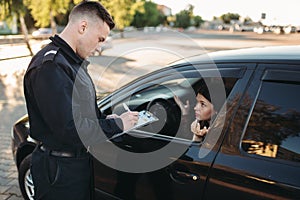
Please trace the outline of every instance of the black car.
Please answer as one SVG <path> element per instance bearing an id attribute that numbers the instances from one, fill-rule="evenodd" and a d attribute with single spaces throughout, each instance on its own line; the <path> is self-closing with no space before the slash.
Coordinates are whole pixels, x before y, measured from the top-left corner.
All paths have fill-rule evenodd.
<path id="1" fill-rule="evenodd" d="M 181 60 L 133 81 L 98 101 L 99 109 L 106 114 L 119 113 L 124 112 L 123 103 L 127 104 L 131 110 L 141 111 L 149 110 L 160 119 L 156 122 L 106 140 L 91 148 L 95 158 L 94 167 L 95 190 L 98 199 L 244 199 L 299 199 L 300 195 L 300 46 L 277 46 L 224 51 L 211 53 Z M 195 101 L 195 92 L 207 78 L 219 80 L 226 99 L 204 140 L 200 142 L 193 142 L 190 138 L 185 136 L 190 134 L 190 130 L 180 128 L 184 122 L 181 117 L 180 109 L 172 98 L 176 95 L 183 101 L 189 100 L 192 108 Z M 12 149 L 14 158 L 19 171 L 19 182 L 22 193 L 27 200 L 33 195 L 33 186 L 30 174 L 30 161 L 31 153 L 38 142 L 29 137 L 29 125 L 27 115 L 18 121 L 13 125 Z M 190 118 L 194 118 L 192 109 Z"/>

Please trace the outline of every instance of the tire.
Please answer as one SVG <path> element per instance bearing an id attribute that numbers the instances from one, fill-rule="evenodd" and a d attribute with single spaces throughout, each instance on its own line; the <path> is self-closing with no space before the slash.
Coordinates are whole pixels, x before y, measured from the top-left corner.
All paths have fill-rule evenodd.
<path id="1" fill-rule="evenodd" d="M 33 200 L 34 194 L 34 187 L 31 174 L 30 172 L 31 162 L 31 154 L 25 157 L 25 158 L 21 163 L 19 169 L 19 175 L 18 180 L 19 178 L 19 184 L 21 192 L 25 200 Z"/>

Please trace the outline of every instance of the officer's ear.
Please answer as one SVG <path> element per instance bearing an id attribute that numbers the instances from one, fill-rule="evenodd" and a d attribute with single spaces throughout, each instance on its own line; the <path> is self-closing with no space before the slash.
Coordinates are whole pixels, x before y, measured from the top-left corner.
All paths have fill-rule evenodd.
<path id="1" fill-rule="evenodd" d="M 87 27 L 87 21 L 84 20 L 80 22 L 79 26 L 79 30 L 78 30 L 80 34 L 82 34 L 86 31 Z"/>

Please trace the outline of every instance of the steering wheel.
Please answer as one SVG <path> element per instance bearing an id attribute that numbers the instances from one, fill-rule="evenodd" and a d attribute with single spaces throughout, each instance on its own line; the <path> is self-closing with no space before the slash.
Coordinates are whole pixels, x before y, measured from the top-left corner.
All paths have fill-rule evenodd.
<path id="1" fill-rule="evenodd" d="M 174 136 L 176 133 L 178 129 L 180 122 L 180 113 L 178 117 L 178 108 L 170 101 L 166 99 L 159 98 L 153 100 L 149 102 L 146 109 L 155 115 L 159 120 L 149 125 L 150 128 L 153 133 L 157 133 L 170 136 Z"/>

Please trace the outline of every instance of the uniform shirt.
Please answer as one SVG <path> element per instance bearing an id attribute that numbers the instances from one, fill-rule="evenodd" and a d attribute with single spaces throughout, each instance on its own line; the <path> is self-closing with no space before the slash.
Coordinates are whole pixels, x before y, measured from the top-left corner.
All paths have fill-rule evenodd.
<path id="1" fill-rule="evenodd" d="M 66 42 L 57 35 L 50 38 L 52 42 L 40 51 L 33 57 L 25 74 L 24 79 L 24 92 L 29 119 L 30 127 L 30 136 L 46 145 L 54 150 L 77 150 L 93 144 L 103 140 L 116 134 L 122 132 L 123 126 L 121 119 L 105 119 L 105 115 L 101 113 L 97 106 L 95 89 L 92 81 L 87 71 L 88 62 L 80 58 Z"/>

